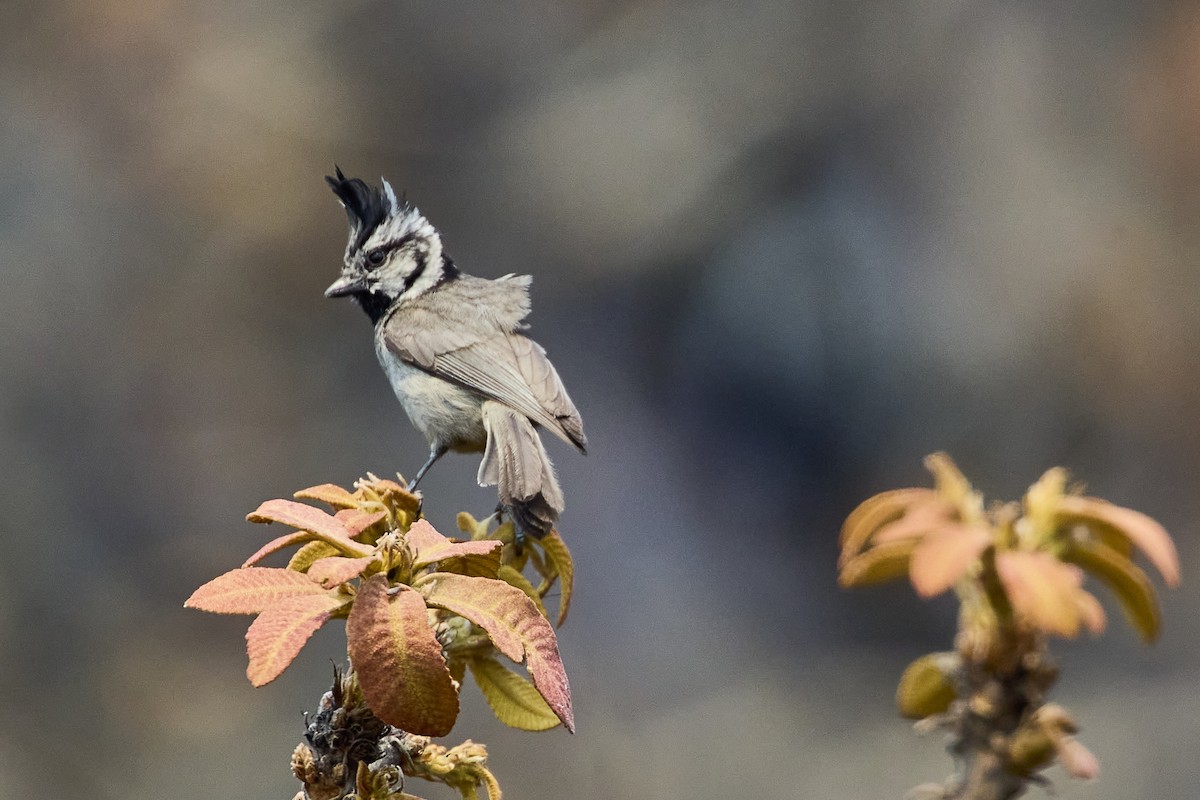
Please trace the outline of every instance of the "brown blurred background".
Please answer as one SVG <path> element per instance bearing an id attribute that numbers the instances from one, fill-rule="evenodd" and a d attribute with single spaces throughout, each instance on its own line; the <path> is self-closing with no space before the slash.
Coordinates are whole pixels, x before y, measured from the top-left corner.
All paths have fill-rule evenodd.
<path id="1" fill-rule="evenodd" d="M 1093 786 L 1057 782 L 1062 797 L 1194 799 L 1200 779 L 1200 576 L 1194 567 L 1200 498 L 1200 5 L 1189 3 L 951 1 L 452 3 L 7 0 L 0 6 L 0 536 L 1 796 L 133 798 L 290 798 L 289 754 L 340 653 L 341 631 L 323 631 L 279 682 L 255 691 L 244 680 L 243 619 L 183 611 L 190 590 L 249 554 L 266 534 L 241 520 L 259 502 L 313 484 L 416 469 L 426 455 L 377 368 L 364 315 L 321 294 L 340 266 L 346 219 L 320 177 L 334 168 L 403 188 L 441 230 L 458 264 L 476 275 L 535 274 L 533 325 L 581 407 L 594 448 L 585 460 L 552 443 L 569 503 L 562 526 L 578 560 L 578 595 L 561 640 L 575 695 L 579 735 L 515 733 L 496 724 L 472 687 L 456 734 L 486 741 L 508 798 L 889 798 L 951 769 L 937 738 L 917 739 L 894 714 L 890 693 L 907 660 L 950 642 L 954 605 L 918 602 L 904 586 L 843 594 L 834 582 L 836 528 L 854 503 L 883 488 L 926 483 L 921 456 L 945 448 L 991 497 L 1014 498 L 1049 465 L 1065 464 L 1096 493 L 1155 515 L 1180 539 L 1186 586 L 1165 598 L 1165 638 L 1143 649 L 1110 603 L 1111 635 L 1060 647 L 1065 671 L 1056 697 L 1077 712 L 1105 773 Z M 446 531 L 460 508 L 487 514 L 494 496 L 474 486 L 475 459 L 446 458 L 425 482 L 431 519 Z M 417 794 L 452 796 L 413 782 Z"/>

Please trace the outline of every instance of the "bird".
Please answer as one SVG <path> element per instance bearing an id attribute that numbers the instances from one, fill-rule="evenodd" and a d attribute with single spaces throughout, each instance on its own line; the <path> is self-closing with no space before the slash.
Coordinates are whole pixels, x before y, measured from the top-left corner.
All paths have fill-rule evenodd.
<path id="1" fill-rule="evenodd" d="M 542 427 L 583 453 L 588 452 L 582 419 L 544 349 L 528 336 L 525 320 L 530 311 L 530 276 L 510 274 L 492 280 L 462 273 L 445 251 L 439 231 L 383 178 L 381 189 L 356 178 L 348 179 L 335 164 L 335 175 L 324 178 L 347 213 L 350 228 L 340 276 L 324 292 L 328 298 L 351 297 L 372 321 L 377 358 L 409 420 L 429 443 L 429 455 L 408 486 L 413 492 L 431 467 L 447 452 L 482 453 L 477 479 L 480 486 L 497 486 L 498 510 L 513 519 L 518 549 L 526 536 L 542 539 L 551 532 L 564 508 L 563 494 L 552 463 L 537 431 Z"/>

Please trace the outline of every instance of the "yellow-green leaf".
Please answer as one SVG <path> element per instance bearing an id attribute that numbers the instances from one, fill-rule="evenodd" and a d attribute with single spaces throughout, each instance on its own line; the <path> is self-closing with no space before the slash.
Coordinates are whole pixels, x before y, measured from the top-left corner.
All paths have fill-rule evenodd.
<path id="1" fill-rule="evenodd" d="M 1108 535 L 1118 535 L 1138 548 L 1158 570 L 1169 587 L 1177 587 L 1180 580 L 1179 558 L 1174 543 L 1167 531 L 1156 521 L 1145 514 L 1091 497 L 1070 496 L 1060 502 L 1059 524 L 1080 524 Z"/>
<path id="2" fill-rule="evenodd" d="M 913 539 L 905 539 L 891 542 L 871 548 L 849 560 L 840 568 L 839 583 L 844 588 L 864 586 L 885 582 L 907 574 L 911 555 L 919 540 Z"/>
<path id="3" fill-rule="evenodd" d="M 333 507 L 341 509 L 358 507 L 358 501 L 351 492 L 334 484 L 326 483 L 296 492 L 293 496 L 296 499 L 306 499 L 324 502 Z"/>
<path id="4" fill-rule="evenodd" d="M 863 502 L 850 513 L 843 524 L 840 535 L 841 554 L 839 561 L 842 566 L 860 552 L 876 531 L 884 525 L 899 518 L 915 503 L 936 499 L 935 491 L 925 488 L 907 488 L 888 491 L 876 495 Z"/>
<path id="5" fill-rule="evenodd" d="M 501 565 L 499 552 L 494 552 L 485 554 L 470 554 L 441 560 L 438 564 L 438 571 L 449 572 L 472 577 L 478 577 L 497 578 L 497 574 Z"/>
<path id="6" fill-rule="evenodd" d="M 1154 589 L 1147 575 L 1131 561 L 1112 548 L 1097 540 L 1073 542 L 1063 553 L 1063 559 L 1080 567 L 1104 583 L 1114 592 L 1130 624 L 1146 642 L 1153 642 L 1158 636 L 1160 625 L 1160 613 Z"/>
<path id="7" fill-rule="evenodd" d="M 574 570 L 573 559 L 564 541 L 556 529 L 542 539 L 540 544 L 548 560 L 556 572 L 560 582 L 561 593 L 556 626 L 561 627 L 567 618 L 573 594 L 573 584 Z M 542 596 L 549 587 L 549 578 L 543 588 L 539 587 L 538 594 Z"/>
<path id="8" fill-rule="evenodd" d="M 340 551 L 328 542 L 317 540 L 309 542 L 297 550 L 291 558 L 287 566 L 288 569 L 299 572 L 306 572 L 309 567 L 319 559 L 340 555 Z"/>
<path id="9" fill-rule="evenodd" d="M 469 661 L 471 672 L 497 718 L 508 726 L 529 731 L 548 730 L 560 724 L 559 719 L 530 681 L 512 671 L 495 659 L 480 658 Z"/>
<path id="10" fill-rule="evenodd" d="M 917 659 L 906 668 L 896 689 L 896 703 L 902 716 L 912 719 L 922 719 L 935 714 L 944 713 L 957 696 L 957 673 L 961 667 L 961 660 L 958 654 L 950 652 L 930 653 Z"/>

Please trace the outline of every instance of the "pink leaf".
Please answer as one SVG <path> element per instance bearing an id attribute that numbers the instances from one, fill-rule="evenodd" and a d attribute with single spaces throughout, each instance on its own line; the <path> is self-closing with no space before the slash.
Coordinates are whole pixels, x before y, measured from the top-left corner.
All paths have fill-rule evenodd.
<path id="1" fill-rule="evenodd" d="M 316 584 L 305 575 L 288 569 L 249 567 L 230 571 L 210 581 L 199 588 L 185 601 L 185 607 L 222 614 L 256 614 L 291 597 L 310 595 L 327 595 L 326 590 Z"/>
<path id="2" fill-rule="evenodd" d="M 332 544 L 345 554 L 355 557 L 361 557 L 371 554 L 371 549 L 352 540 L 350 532 L 341 521 L 331 515 L 312 506 L 281 499 L 265 501 L 258 509 L 247 516 L 248 521 L 259 523 L 278 522 L 299 529 L 312 532 L 319 538 Z"/>
<path id="3" fill-rule="evenodd" d="M 335 514 L 335 518 L 341 522 L 352 536 L 356 536 L 386 518 L 388 513 L 381 511 L 369 512 L 355 508 L 350 509 L 342 509 Z"/>
<path id="4" fill-rule="evenodd" d="M 331 588 L 335 586 L 357 578 L 376 560 L 374 556 L 352 559 L 339 556 L 318 559 L 309 568 L 306 573 L 309 578 L 327 588 Z"/>
<path id="5" fill-rule="evenodd" d="M 524 592 L 500 580 L 443 573 L 432 573 L 419 581 L 416 588 L 424 595 L 429 605 L 448 610 L 469 620 L 485 630 L 498 650 L 514 661 L 525 661 L 535 686 L 568 731 L 575 732 L 569 685 L 557 646 L 554 629 Z"/>
<path id="6" fill-rule="evenodd" d="M 488 555 L 503 545 L 499 540 L 476 540 L 461 542 L 454 542 L 437 531 L 423 518 L 413 524 L 407 534 L 407 541 L 416 553 L 414 568 L 424 567 L 445 559 L 469 555 Z"/>
<path id="7" fill-rule="evenodd" d="M 952 525 L 932 532 L 925 536 L 913 551 L 909 565 L 910 579 L 918 595 L 927 598 L 938 595 L 954 586 L 992 543 L 991 533 L 987 527 Z"/>
<path id="8" fill-rule="evenodd" d="M 246 674 L 254 686 L 262 686 L 278 677 L 294 659 L 313 633 L 327 621 L 335 610 L 345 605 L 350 599 L 323 592 L 318 595 L 290 597 L 268 607 L 251 624 L 246 634 L 249 662 Z"/>
<path id="9" fill-rule="evenodd" d="M 243 563 L 243 567 L 253 566 L 266 557 L 287 547 L 313 540 L 314 535 L 307 531 L 297 531 L 276 538 L 272 540 L 258 550 Z"/>

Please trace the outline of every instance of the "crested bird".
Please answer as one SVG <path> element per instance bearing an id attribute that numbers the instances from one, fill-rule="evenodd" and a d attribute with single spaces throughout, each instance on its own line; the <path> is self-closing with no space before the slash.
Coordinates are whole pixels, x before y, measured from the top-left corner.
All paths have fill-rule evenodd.
<path id="1" fill-rule="evenodd" d="M 564 507 L 562 491 L 537 429 L 542 427 L 585 454 L 587 442 L 581 417 L 543 348 L 527 335 L 524 319 L 530 313 L 530 276 L 509 274 L 493 280 L 463 274 L 444 251 L 441 235 L 416 207 L 398 197 L 385 179 L 379 189 L 356 178 L 348 179 L 335 167 L 335 175 L 325 178 L 347 213 L 350 229 L 341 274 L 325 292 L 327 297 L 352 297 L 373 322 L 376 355 L 410 421 L 429 441 L 429 455 L 408 486 L 412 491 L 436 461 L 448 451 L 483 453 L 477 477 L 480 486 L 497 486 L 499 509 L 513 517 L 519 547 L 522 536 L 544 537 L 551 531 Z"/>

